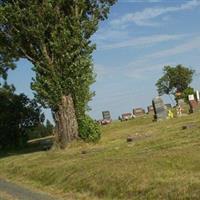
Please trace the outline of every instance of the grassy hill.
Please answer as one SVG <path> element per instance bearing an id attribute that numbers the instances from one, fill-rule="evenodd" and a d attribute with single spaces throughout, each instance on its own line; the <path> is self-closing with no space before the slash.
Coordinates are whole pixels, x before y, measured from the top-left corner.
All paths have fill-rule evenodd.
<path id="1" fill-rule="evenodd" d="M 51 194 L 60 196 L 66 199 L 87 199 L 91 200 L 106 199 L 166 199 L 200 199 L 200 113 L 188 116 L 156 123 L 152 121 L 152 117 L 141 118 L 126 122 L 115 122 L 111 125 L 102 128 L 102 140 L 97 145 L 85 144 L 80 142 L 71 144 L 65 151 L 56 151 L 38 152 L 26 154 L 12 155 L 0 158 L 0 176 L 36 188 L 49 192 Z M 127 143 L 126 138 L 132 135 L 134 142 Z M 182 131 L 182 126 L 191 124 L 192 126 Z"/>

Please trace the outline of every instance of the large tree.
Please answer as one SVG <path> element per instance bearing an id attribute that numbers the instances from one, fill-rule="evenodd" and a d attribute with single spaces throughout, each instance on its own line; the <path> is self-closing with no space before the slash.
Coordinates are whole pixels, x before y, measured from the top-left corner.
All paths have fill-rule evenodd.
<path id="1" fill-rule="evenodd" d="M 18 0 L 1 0 L 0 17 L 1 26 L 0 29 L 0 50 L 0 62 L 5 70 L 10 67 L 13 67 L 13 62 L 21 58 L 28 59 L 33 65 L 36 76 L 33 80 L 32 87 L 35 91 L 36 96 L 38 100 L 43 106 L 51 108 L 55 120 L 57 140 L 61 148 L 65 148 L 66 144 L 78 136 L 78 127 L 77 120 L 80 121 L 83 117 L 87 108 L 87 104 L 93 95 L 90 91 L 90 86 L 94 81 L 94 75 L 91 55 L 96 46 L 91 43 L 90 39 L 97 29 L 100 21 L 106 19 L 109 11 L 110 6 L 114 4 L 116 0 L 30 0 L 26 1 Z"/>
<path id="2" fill-rule="evenodd" d="M 182 65 L 178 65 L 175 67 L 169 66 L 165 66 L 163 70 L 163 76 L 158 80 L 156 84 L 159 95 L 167 94 L 168 95 L 174 95 L 176 98 L 176 94 L 179 93 L 184 93 L 185 90 L 188 89 L 192 81 L 195 71 L 189 68 Z"/>

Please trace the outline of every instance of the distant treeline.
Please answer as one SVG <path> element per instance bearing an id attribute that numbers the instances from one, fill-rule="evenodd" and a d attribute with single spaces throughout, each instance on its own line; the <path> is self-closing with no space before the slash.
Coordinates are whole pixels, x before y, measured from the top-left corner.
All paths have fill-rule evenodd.
<path id="1" fill-rule="evenodd" d="M 26 146 L 28 140 L 31 139 L 47 136 L 52 134 L 53 126 L 48 120 L 44 124 L 45 117 L 41 110 L 41 108 L 34 99 L 30 99 L 24 94 L 16 94 L 14 86 L 11 86 L 6 84 L 0 86 L 0 149 L 11 149 L 22 148 Z"/>

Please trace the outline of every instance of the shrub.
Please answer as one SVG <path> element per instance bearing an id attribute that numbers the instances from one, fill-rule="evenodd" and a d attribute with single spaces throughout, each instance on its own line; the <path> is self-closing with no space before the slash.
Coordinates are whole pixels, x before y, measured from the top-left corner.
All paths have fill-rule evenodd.
<path id="1" fill-rule="evenodd" d="M 85 117 L 80 120 L 79 121 L 79 137 L 84 140 L 88 142 L 97 142 L 99 141 L 101 137 L 101 133 L 99 124 L 96 123 L 92 118 L 87 115 Z"/>

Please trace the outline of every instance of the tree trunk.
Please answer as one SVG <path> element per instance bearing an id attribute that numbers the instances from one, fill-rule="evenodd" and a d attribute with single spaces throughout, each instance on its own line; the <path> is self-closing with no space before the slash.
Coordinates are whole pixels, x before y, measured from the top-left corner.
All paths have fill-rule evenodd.
<path id="1" fill-rule="evenodd" d="M 70 95 L 66 96 L 63 96 L 62 99 L 60 106 L 59 104 L 59 109 L 54 113 L 55 127 L 55 129 L 56 141 L 60 148 L 63 149 L 67 146 L 68 143 L 77 138 L 78 138 L 78 126 L 76 118 L 74 106 L 72 97 Z"/>

